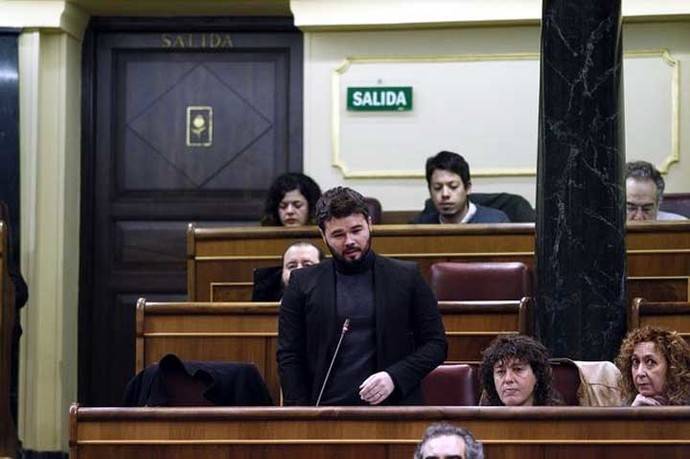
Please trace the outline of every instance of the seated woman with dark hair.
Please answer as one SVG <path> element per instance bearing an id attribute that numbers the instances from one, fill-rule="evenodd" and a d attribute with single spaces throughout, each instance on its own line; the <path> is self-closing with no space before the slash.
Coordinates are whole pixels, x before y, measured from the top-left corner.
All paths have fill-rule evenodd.
<path id="1" fill-rule="evenodd" d="M 563 405 L 561 398 L 553 387 L 553 377 L 547 349 L 540 343 L 527 336 L 519 335 L 504 335 L 495 339 L 483 353 L 483 358 L 480 367 L 480 374 L 482 389 L 480 405 L 497 406 L 530 406 Z"/>
<path id="2" fill-rule="evenodd" d="M 301 226 L 313 223 L 314 208 L 321 195 L 321 191 L 317 183 L 310 177 L 301 173 L 285 173 L 276 178 L 269 189 L 264 212 L 261 222 L 262 226 Z"/>
<path id="3" fill-rule="evenodd" d="M 629 405 L 638 406 L 690 405 L 690 345 L 676 332 L 657 327 L 647 326 L 630 331 L 624 339 L 615 362 L 622 374 L 621 387 L 624 399 Z"/>

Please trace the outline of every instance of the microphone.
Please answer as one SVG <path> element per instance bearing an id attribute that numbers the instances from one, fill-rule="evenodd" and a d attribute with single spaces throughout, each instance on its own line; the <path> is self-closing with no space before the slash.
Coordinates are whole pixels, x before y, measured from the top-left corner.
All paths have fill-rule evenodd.
<path id="1" fill-rule="evenodd" d="M 337 344 L 336 348 L 325 377 L 318 397 L 315 405 L 317 408 L 320 404 L 322 396 L 331 372 L 333 366 L 337 356 L 343 339 L 349 328 L 350 319 L 348 317 L 344 322 L 342 328 L 339 340 Z"/>

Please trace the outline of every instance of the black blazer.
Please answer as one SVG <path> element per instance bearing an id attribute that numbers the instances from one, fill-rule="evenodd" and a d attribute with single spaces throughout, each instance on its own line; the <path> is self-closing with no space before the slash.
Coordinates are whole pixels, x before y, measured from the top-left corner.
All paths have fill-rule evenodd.
<path id="1" fill-rule="evenodd" d="M 388 371 L 397 388 L 384 404 L 422 404 L 419 384 L 424 376 L 445 360 L 447 352 L 445 333 L 435 297 L 421 276 L 415 263 L 375 256 L 374 267 L 377 371 Z M 331 259 L 310 267 L 294 271 L 282 299 L 279 316 L 279 331 L 277 357 L 285 405 L 314 405 L 338 340 L 342 325 L 337 320 L 335 298 L 335 267 Z M 361 381 L 352 382 L 358 385 Z"/>

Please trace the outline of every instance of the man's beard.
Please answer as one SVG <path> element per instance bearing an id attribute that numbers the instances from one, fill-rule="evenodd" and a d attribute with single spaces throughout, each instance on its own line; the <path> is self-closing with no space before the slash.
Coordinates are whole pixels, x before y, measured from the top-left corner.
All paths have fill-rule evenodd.
<path id="1" fill-rule="evenodd" d="M 325 241 L 328 248 L 331 254 L 335 260 L 339 263 L 346 266 L 355 267 L 363 264 L 370 249 L 371 245 L 371 237 L 367 241 L 366 245 L 361 251 L 360 257 L 354 260 L 347 259 L 347 258 L 337 252 L 332 246 Z"/>

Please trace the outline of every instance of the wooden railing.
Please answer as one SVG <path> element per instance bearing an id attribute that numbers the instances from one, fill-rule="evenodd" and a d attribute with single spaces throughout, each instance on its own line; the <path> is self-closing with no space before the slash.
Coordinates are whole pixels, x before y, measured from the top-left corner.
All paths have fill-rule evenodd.
<path id="1" fill-rule="evenodd" d="M 148 303 L 142 298 L 137 304 L 136 331 L 136 371 L 141 371 L 144 367 L 159 361 L 166 354 L 173 353 L 185 360 L 251 362 L 255 364 L 266 382 L 273 400 L 280 401 L 280 387 L 276 357 L 278 326 L 278 303 Z M 481 358 L 481 352 L 497 335 L 513 333 L 530 334 L 530 315 L 532 299 L 526 298 L 520 301 L 463 302 L 440 302 L 439 306 L 443 319 L 449 345 L 448 362 L 478 362 Z"/>
<path id="2" fill-rule="evenodd" d="M 602 408 L 556 407 L 507 407 L 306 408 L 82 408 L 74 405 L 70 411 L 70 459 L 117 459 L 144 458 L 191 459 L 214 457 L 265 459 L 282 458 L 362 458 L 387 459 L 410 458 L 426 427 L 435 421 L 444 421 L 467 428 L 484 444 L 486 457 L 493 459 L 522 458 L 597 459 L 632 458 L 690 458 L 690 407 Z"/>
<path id="3" fill-rule="evenodd" d="M 690 342 L 690 302 L 650 302 L 643 298 L 635 298 L 631 303 L 628 312 L 628 329 L 631 330 L 645 325 L 658 326 L 677 331 L 686 341 Z"/>
<path id="4" fill-rule="evenodd" d="M 288 245 L 295 240 L 307 240 L 324 247 L 317 228 L 244 228 L 200 229 L 190 224 L 187 237 L 187 263 L 188 293 L 190 301 L 214 301 L 247 298 L 251 289 L 252 273 L 255 268 L 279 265 L 282 254 Z M 534 269 L 534 225 L 529 223 L 519 224 L 472 225 L 382 225 L 373 227 L 373 247 L 379 254 L 418 262 L 422 275 L 429 281 L 430 265 L 440 261 L 521 261 Z M 626 238 L 629 299 L 639 296 L 658 301 L 688 301 L 690 288 L 690 222 L 657 222 L 628 224 Z"/>

